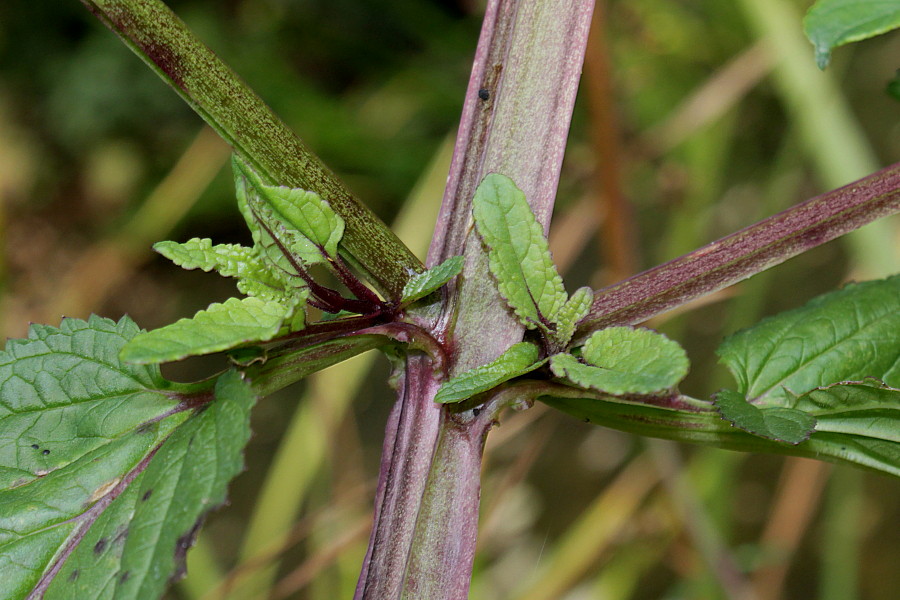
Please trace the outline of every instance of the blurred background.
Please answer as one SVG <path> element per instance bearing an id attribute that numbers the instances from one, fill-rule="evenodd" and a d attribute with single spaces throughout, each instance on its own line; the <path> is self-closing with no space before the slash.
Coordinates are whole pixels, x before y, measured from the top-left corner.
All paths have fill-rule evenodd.
<path id="1" fill-rule="evenodd" d="M 791 205 L 900 160 L 900 102 L 885 91 L 900 64 L 900 33 L 837 50 L 829 70 L 819 73 L 799 22 L 809 0 L 599 0 L 551 233 L 551 245 L 571 291 L 585 283 L 600 287 L 676 256 Z M 528 600 L 777 598 L 894 599 L 900 586 L 900 482 L 887 477 L 805 460 L 750 456 L 636 438 L 537 408 L 508 416 L 488 439 L 479 546 L 471 598 Z M 236 293 L 229 281 L 205 273 L 181 271 L 149 251 L 155 240 L 209 237 L 219 243 L 250 240 L 233 202 L 227 148 L 182 101 L 76 1 L 0 3 L 0 338 L 25 336 L 29 322 L 58 323 L 61 316 L 131 316 L 144 328 L 158 327 Z M 423 259 L 440 199 L 484 6 L 473 0 L 171 0 L 169 4 Z M 231 486 L 231 506 L 211 515 L 189 559 L 189 576 L 170 591 L 171 599 L 350 598 L 364 553 L 383 429 L 393 393 L 386 387 L 387 362 L 373 353 L 333 368 L 258 404 L 246 470 Z M 834 242 L 650 325 L 685 344 L 693 366 L 683 391 L 703 398 L 731 381 L 713 353 L 721 338 L 769 314 L 794 307 L 844 281 L 895 273 L 900 265 L 900 230 L 895 219 Z M 166 367 L 171 379 L 195 378 L 223 366 L 215 357 Z"/>

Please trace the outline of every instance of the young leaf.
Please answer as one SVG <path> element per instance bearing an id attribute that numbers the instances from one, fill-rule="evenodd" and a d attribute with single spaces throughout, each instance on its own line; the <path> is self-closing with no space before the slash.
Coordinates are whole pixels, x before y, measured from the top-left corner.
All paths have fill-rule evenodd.
<path id="1" fill-rule="evenodd" d="M 242 299 L 232 298 L 221 304 L 213 303 L 205 310 L 200 311 L 191 319 L 186 318 L 164 327 L 138 335 L 124 346 L 120 355 L 122 361 L 137 364 L 150 364 L 174 361 L 191 356 L 207 354 L 230 349 L 245 343 L 267 341 L 278 333 L 287 315 L 286 309 L 281 303 L 264 301 L 251 297 Z"/>
<path id="2" fill-rule="evenodd" d="M 804 31 L 815 47 L 816 59 L 819 68 L 824 69 L 830 60 L 831 51 L 836 47 L 849 43 L 864 40 L 900 27 L 900 3 L 888 0 L 818 0 L 809 10 L 803 21 Z"/>
<path id="3" fill-rule="evenodd" d="M 442 404 L 460 402 L 480 393 L 487 391 L 511 379 L 527 373 L 539 367 L 543 363 L 538 361 L 539 351 L 535 345 L 527 342 L 521 342 L 511 346 L 507 351 L 490 363 L 470 370 L 453 377 L 442 385 L 435 396 L 434 401 Z"/>
<path id="4" fill-rule="evenodd" d="M 715 405 L 723 418 L 739 428 L 764 438 L 796 445 L 808 439 L 815 429 L 816 419 L 803 411 L 779 407 L 763 408 L 747 402 L 741 394 L 727 389 L 719 392 L 715 395 Z"/>
<path id="5" fill-rule="evenodd" d="M 107 597 L 125 600 L 138 600 L 161 597 L 170 581 L 183 576 L 185 556 L 206 513 L 224 503 L 227 483 L 243 470 L 242 450 L 250 436 L 249 412 L 256 399 L 238 373 L 231 371 L 221 376 L 215 384 L 214 401 L 179 425 L 173 433 L 108 490 L 96 491 L 74 519 L 78 530 L 61 544 L 57 560 L 66 559 L 57 573 L 45 569 L 43 577 L 48 583 L 46 598 L 79 600 L 83 598 Z"/>
<path id="6" fill-rule="evenodd" d="M 288 285 L 284 273 L 274 273 L 264 263 L 256 249 L 233 244 L 223 244 L 213 245 L 210 239 L 194 238 L 184 243 L 165 241 L 156 243 L 152 248 L 184 269 L 201 269 L 207 272 L 214 270 L 223 276 L 238 278 L 237 287 L 244 294 L 259 297 L 264 300 L 288 301 L 293 295 L 304 295 L 305 281 L 295 277 Z"/>
<path id="7" fill-rule="evenodd" d="M 582 287 L 575 291 L 561 308 L 556 319 L 556 329 L 554 337 L 560 347 L 565 348 L 567 344 L 571 341 L 578 323 L 587 315 L 593 301 L 593 291 L 588 287 Z"/>
<path id="8" fill-rule="evenodd" d="M 849 285 L 842 289 L 816 298 L 804 306 L 769 318 L 728 338 L 718 349 L 719 358 L 731 371 L 738 383 L 738 391 L 760 407 L 777 406 L 794 408 L 795 398 L 816 388 L 843 381 L 860 381 L 867 377 L 874 377 L 893 387 L 900 387 L 900 275 L 888 279 Z"/>
<path id="9" fill-rule="evenodd" d="M 461 272 L 464 260 L 463 256 L 455 256 L 424 272 L 414 275 L 405 286 L 402 293 L 401 304 L 408 304 L 425 297 L 438 289 Z"/>
<path id="10" fill-rule="evenodd" d="M 254 241 L 265 251 L 264 255 L 288 272 L 296 271 L 289 267 L 285 268 L 285 250 L 291 252 L 303 263 L 309 265 L 324 262 L 337 257 L 337 245 L 344 234 L 344 222 L 316 193 L 264 185 L 251 167 L 235 156 L 233 160 L 238 204 L 254 236 Z"/>
<path id="11" fill-rule="evenodd" d="M 551 358 L 551 369 L 557 376 L 567 378 L 578 386 L 588 387 L 613 395 L 632 395 L 655 394 L 673 389 L 688 374 L 689 362 L 683 349 L 675 342 L 658 333 L 645 329 L 637 329 L 623 326 L 604 329 L 596 332 L 589 338 L 582 350 L 582 355 L 587 364 L 582 364 L 572 355 L 558 354 Z"/>
<path id="12" fill-rule="evenodd" d="M 497 280 L 500 293 L 527 328 L 544 327 L 555 321 L 567 297 L 562 281 L 553 263 L 543 229 L 534 216 L 523 193 L 509 177 L 492 172 L 484 178 L 478 187 L 473 198 L 473 213 L 477 229 L 488 249 L 490 268 Z"/>

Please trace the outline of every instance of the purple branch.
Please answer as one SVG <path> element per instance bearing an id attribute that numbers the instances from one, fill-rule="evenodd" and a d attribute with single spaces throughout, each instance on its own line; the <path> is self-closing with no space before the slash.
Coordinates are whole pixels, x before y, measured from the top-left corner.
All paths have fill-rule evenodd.
<path id="1" fill-rule="evenodd" d="M 849 185 L 816 197 L 683 256 L 630 278 L 620 283 L 597 291 L 591 311 L 579 328 L 581 338 L 596 329 L 621 324 L 635 324 L 694 299 L 740 281 L 805 251 L 827 242 L 878 219 L 900 211 L 900 162 Z"/>

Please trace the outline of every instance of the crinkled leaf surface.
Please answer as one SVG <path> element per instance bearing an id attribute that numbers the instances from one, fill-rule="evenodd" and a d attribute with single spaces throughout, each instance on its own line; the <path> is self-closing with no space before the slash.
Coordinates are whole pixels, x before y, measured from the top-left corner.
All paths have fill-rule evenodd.
<path id="1" fill-rule="evenodd" d="M 435 397 L 434 401 L 438 403 L 453 403 L 468 399 L 475 395 L 489 390 L 511 379 L 529 372 L 540 366 L 542 362 L 538 362 L 539 350 L 535 345 L 527 342 L 521 342 L 511 346 L 508 350 L 492 362 L 459 374 L 443 384 L 439 389 Z"/>
<path id="2" fill-rule="evenodd" d="M 741 429 L 762 437 L 776 441 L 797 444 L 808 439 L 814 430 L 816 423 L 816 419 L 803 411 L 780 407 L 760 408 L 746 401 L 742 395 L 730 390 L 722 390 L 715 395 L 716 406 L 723 418 Z"/>
<path id="3" fill-rule="evenodd" d="M 759 406 L 777 406 L 793 408 L 794 398 L 816 388 L 843 381 L 860 381 L 867 377 L 874 377 L 893 387 L 900 387 L 900 275 L 888 279 L 849 285 L 842 289 L 816 298 L 803 307 L 776 315 L 730 337 L 718 349 L 719 358 L 731 371 L 738 383 L 737 391 Z"/>
<path id="4" fill-rule="evenodd" d="M 414 275 L 405 285 L 402 293 L 401 302 L 407 304 L 425 297 L 441 287 L 461 272 L 464 260 L 463 256 L 453 256 L 442 263 L 421 273 Z"/>
<path id="5" fill-rule="evenodd" d="M 559 377 L 565 378 L 580 386 L 587 387 L 612 395 L 634 395 L 662 393 L 672 389 L 688 374 L 689 362 L 683 349 L 677 343 L 654 331 L 622 326 L 608 328 L 595 332 L 584 345 L 581 355 L 587 364 L 583 364 L 571 355 L 561 354 L 551 357 L 551 370 Z"/>
<path id="6" fill-rule="evenodd" d="M 262 186 L 259 190 L 262 196 L 276 212 L 277 216 L 297 230 L 327 257 L 337 257 L 337 245 L 343 236 L 344 222 L 317 193 L 280 186 Z"/>
<path id="7" fill-rule="evenodd" d="M 852 42 L 864 40 L 900 27 L 900 3 L 895 0 L 818 0 L 809 10 L 803 21 L 805 33 L 815 47 L 816 59 L 819 67 L 825 69 L 830 59 L 831 51 L 836 47 Z"/>
<path id="8" fill-rule="evenodd" d="M 160 363 L 178 360 L 191 356 L 207 354 L 230 349 L 245 343 L 266 341 L 273 338 L 279 331 L 286 317 L 286 308 L 279 302 L 266 301 L 253 297 L 243 299 L 231 298 L 222 304 L 214 303 L 191 318 L 182 319 L 174 323 L 152 331 L 142 333 L 126 344 L 121 353 L 121 359 L 126 362 L 140 364 Z"/>
<path id="9" fill-rule="evenodd" d="M 593 291 L 588 287 L 582 287 L 575 291 L 572 295 L 561 308 L 556 319 L 556 329 L 554 336 L 560 346 L 565 347 L 571 341 L 578 323 L 587 315 L 593 301 Z"/>
<path id="10" fill-rule="evenodd" d="M 534 216 L 523 193 L 510 178 L 495 172 L 487 175 L 477 188 L 473 201 L 473 213 L 477 229 L 488 249 L 490 269 L 497 280 L 500 293 L 526 327 L 534 328 L 545 322 L 554 322 L 567 297 L 562 281 L 553 263 L 543 229 Z"/>
<path id="11" fill-rule="evenodd" d="M 192 413 L 189 388 L 163 380 L 157 366 L 125 365 L 117 359 L 122 346 L 140 331 L 127 317 L 117 323 L 93 316 L 87 321 L 66 318 L 59 328 L 33 325 L 26 340 L 10 340 L 0 356 L 0 571 L 3 575 L 0 597 L 84 598 L 158 598 L 183 555 L 194 525 L 203 514 L 223 500 L 225 483 L 239 471 L 241 450 L 249 434 L 247 414 L 254 398 L 234 372 L 221 378 L 206 410 Z"/>
<path id="12" fill-rule="evenodd" d="M 304 265 L 318 264 L 328 260 L 328 253 L 303 234 L 272 202 L 274 198 L 282 208 L 290 204 L 289 199 L 271 190 L 284 190 L 287 195 L 293 190 L 265 185 L 249 165 L 234 156 L 232 161 L 238 205 L 251 231 L 256 246 L 260 254 L 270 262 L 276 270 L 292 277 L 297 275 L 297 271 L 289 255 Z M 343 233 L 343 221 L 335 214 L 333 223 L 338 229 L 334 243 L 336 254 L 336 245 Z M 316 220 L 314 230 L 324 232 L 327 224 Z M 298 221 L 302 220 L 300 214 L 295 214 Z M 332 238 L 330 233 L 325 241 Z M 302 212 L 298 208 L 295 212 Z"/>
<path id="13" fill-rule="evenodd" d="M 273 273 L 258 254 L 256 249 L 233 244 L 220 244 L 214 245 L 210 239 L 193 238 L 184 243 L 168 241 L 160 242 L 154 245 L 155 250 L 175 263 L 185 269 L 201 269 L 208 272 L 214 270 L 223 276 L 238 278 L 237 287 L 244 294 L 259 297 L 264 300 L 275 300 L 287 302 L 299 296 L 306 297 L 305 282 L 299 278 L 294 278 L 290 285 L 286 284 L 284 275 Z"/>

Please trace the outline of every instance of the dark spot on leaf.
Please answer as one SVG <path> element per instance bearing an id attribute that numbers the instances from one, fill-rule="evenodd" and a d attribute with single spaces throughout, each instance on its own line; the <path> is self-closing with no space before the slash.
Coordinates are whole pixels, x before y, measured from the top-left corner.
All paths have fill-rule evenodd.
<path id="1" fill-rule="evenodd" d="M 106 538 L 100 538 L 96 543 L 93 549 L 94 553 L 98 555 L 102 553 L 105 549 L 107 545 L 107 541 Z"/>
<path id="2" fill-rule="evenodd" d="M 483 88 L 478 90 L 478 96 L 481 100 L 486 101 L 490 99 L 490 91 L 487 89 Z"/>
<path id="3" fill-rule="evenodd" d="M 37 444 L 33 444 L 32 443 L 31 448 L 35 449 L 39 449 L 41 447 Z"/>
<path id="4" fill-rule="evenodd" d="M 50 450 L 48 449 L 44 449 L 41 454 L 45 456 L 50 454 Z"/>
<path id="5" fill-rule="evenodd" d="M 136 429 L 136 433 L 139 434 L 144 434 L 149 433 L 152 427 L 152 423 L 144 423 Z"/>
<path id="6" fill-rule="evenodd" d="M 120 584 L 124 584 L 130 577 L 130 571 L 123 571 L 119 576 L 119 582 Z"/>
<path id="7" fill-rule="evenodd" d="M 588 418 L 584 418 L 583 422 L 584 421 L 586 423 L 591 423 L 591 420 Z"/>
<path id="8" fill-rule="evenodd" d="M 204 517 L 200 516 L 191 529 L 177 539 L 174 555 L 176 568 L 170 579 L 173 582 L 183 578 L 187 571 L 186 566 L 186 556 L 187 552 L 194 544 L 198 532 L 204 521 Z"/>
<path id="9" fill-rule="evenodd" d="M 78 569 L 74 569 L 70 574 L 67 580 L 70 582 L 74 582 L 78 577 L 80 573 Z"/>
<path id="10" fill-rule="evenodd" d="M 153 491 L 152 489 L 148 489 L 143 495 L 141 499 L 143 501 L 147 501 L 151 496 Z"/>

